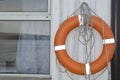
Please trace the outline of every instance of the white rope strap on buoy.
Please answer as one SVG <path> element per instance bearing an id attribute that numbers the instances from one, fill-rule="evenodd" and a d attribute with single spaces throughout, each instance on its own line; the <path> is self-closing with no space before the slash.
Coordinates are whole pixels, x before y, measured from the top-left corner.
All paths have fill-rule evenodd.
<path id="1" fill-rule="evenodd" d="M 88 63 L 86 64 L 85 65 L 85 69 L 86 75 L 90 75 L 91 74 L 90 69 L 90 64 Z"/>
<path id="2" fill-rule="evenodd" d="M 78 15 L 79 22 L 80 26 L 84 24 L 83 17 L 82 15 Z"/>
<path id="3" fill-rule="evenodd" d="M 55 51 L 63 50 L 67 49 L 65 47 L 65 45 L 58 45 L 60 46 L 55 46 Z"/>
<path id="4" fill-rule="evenodd" d="M 103 44 L 108 44 L 115 43 L 115 42 L 114 38 L 109 38 L 111 39 L 105 39 L 103 40 Z"/>

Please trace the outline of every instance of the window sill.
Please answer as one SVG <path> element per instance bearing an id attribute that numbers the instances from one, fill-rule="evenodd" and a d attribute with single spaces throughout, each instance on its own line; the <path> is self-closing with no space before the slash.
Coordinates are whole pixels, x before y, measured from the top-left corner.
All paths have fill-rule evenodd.
<path id="1" fill-rule="evenodd" d="M 7 80 L 50 80 L 51 79 L 51 75 L 43 74 L 0 74 L 0 80 L 2 79 Z"/>

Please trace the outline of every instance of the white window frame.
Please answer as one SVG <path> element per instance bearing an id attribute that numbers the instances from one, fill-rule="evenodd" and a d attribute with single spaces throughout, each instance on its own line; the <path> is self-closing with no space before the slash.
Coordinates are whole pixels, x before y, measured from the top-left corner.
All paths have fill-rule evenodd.
<path id="1" fill-rule="evenodd" d="M 32 21 L 30 20 L 35 21 L 37 21 L 35 20 L 39 21 L 43 20 L 50 21 L 50 24 L 51 22 L 51 1 L 53 0 L 48 0 L 48 11 L 46 12 L 0 12 L 0 21 L 15 21 L 13 20 L 20 21 L 24 20 L 23 21 L 25 20 L 28 21 Z M 51 61 L 50 64 L 50 74 L 44 74 L 46 75 L 42 74 L 4 74 L 0 73 L 0 78 L 1 76 L 4 77 L 15 77 L 13 76 L 18 77 L 31 77 L 40 78 L 51 79 Z M 51 44 L 50 46 L 50 51 L 51 49 Z M 50 57 L 50 62 L 51 60 L 51 56 Z M 50 37 L 50 41 L 51 43 L 51 39 Z M 50 25 L 51 28 L 51 24 Z M 51 55 L 51 51 L 50 54 Z"/>
<path id="2" fill-rule="evenodd" d="M 51 15 L 47 13 L 37 12 L 0 12 L 0 20 L 51 20 Z"/>

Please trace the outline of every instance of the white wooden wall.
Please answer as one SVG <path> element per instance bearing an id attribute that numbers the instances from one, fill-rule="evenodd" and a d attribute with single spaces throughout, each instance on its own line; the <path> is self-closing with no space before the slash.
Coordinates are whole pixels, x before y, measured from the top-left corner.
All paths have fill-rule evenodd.
<path id="1" fill-rule="evenodd" d="M 90 8 L 94 10 L 98 15 L 110 25 L 111 17 L 111 0 L 52 0 L 52 1 L 51 5 L 52 4 L 51 8 L 52 6 L 52 12 L 51 10 L 52 15 L 51 28 L 51 70 L 52 80 L 70 80 L 70 79 L 66 74 L 62 73 L 60 73 L 56 67 L 56 63 L 55 60 L 56 58 L 54 50 L 54 37 L 56 32 L 59 27 L 60 23 L 61 23 L 69 16 L 79 7 L 82 2 L 86 2 L 88 3 Z M 81 62 L 83 62 L 84 58 L 83 55 L 84 57 L 84 48 L 83 48 L 84 46 L 80 44 L 77 40 L 78 36 L 77 37 L 78 33 L 78 29 L 74 29 L 69 35 L 66 42 L 67 50 L 70 56 L 75 60 Z M 95 31 L 95 36 L 96 40 L 95 43 L 95 47 L 94 47 L 92 52 L 93 52 L 92 60 L 96 59 L 100 54 L 100 52 L 102 49 L 102 40 L 98 33 L 95 30 L 94 33 Z M 106 71 L 96 80 L 108 80 L 108 71 Z M 72 76 L 74 80 L 85 80 L 84 76 L 77 75 L 73 74 L 70 75 Z M 91 76 L 93 78 L 100 73 L 100 72 L 96 74 Z"/>

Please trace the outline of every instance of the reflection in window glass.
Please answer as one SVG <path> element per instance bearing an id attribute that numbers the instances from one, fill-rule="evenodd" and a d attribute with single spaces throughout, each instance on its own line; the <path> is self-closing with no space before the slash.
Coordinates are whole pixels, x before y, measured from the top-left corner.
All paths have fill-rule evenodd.
<path id="1" fill-rule="evenodd" d="M 48 0 L 0 0 L 0 11 L 17 11 L 15 12 L 20 11 L 21 12 L 22 11 L 26 12 L 27 11 L 31 12 L 32 11 L 37 12 L 35 11 L 46 12 L 48 11 Z"/>
<path id="2" fill-rule="evenodd" d="M 50 58 L 49 60 L 50 54 L 49 56 L 50 50 L 50 36 L 49 32 L 50 28 L 50 22 L 48 21 L 0 21 L 0 73 L 17 73 L 34 74 L 49 74 L 50 72 Z"/>

